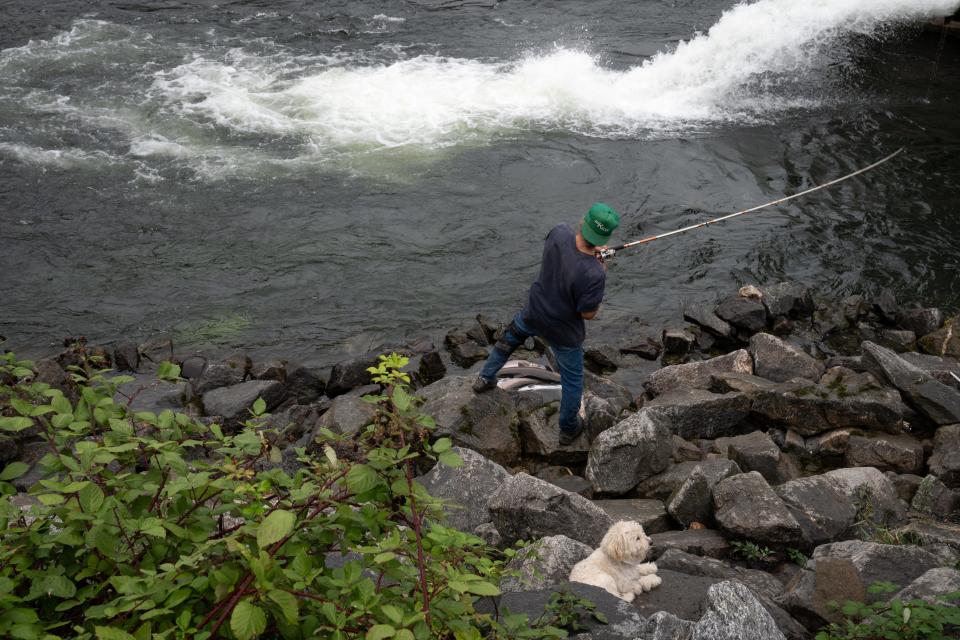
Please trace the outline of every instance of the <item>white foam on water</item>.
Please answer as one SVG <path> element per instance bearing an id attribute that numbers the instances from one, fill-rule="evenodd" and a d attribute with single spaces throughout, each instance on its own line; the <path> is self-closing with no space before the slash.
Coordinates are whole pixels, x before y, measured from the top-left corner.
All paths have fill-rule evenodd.
<path id="1" fill-rule="evenodd" d="M 314 148 L 425 146 L 441 147 L 512 130 L 565 130 L 600 136 L 633 136 L 695 122 L 757 119 L 786 108 L 814 104 L 814 99 L 790 99 L 749 89 L 750 82 L 761 76 L 800 74 L 814 65 L 822 48 L 846 33 L 872 33 L 883 24 L 917 20 L 951 13 L 960 3 L 956 0 L 761 0 L 737 5 L 725 13 L 709 31 L 628 70 L 613 70 L 587 52 L 562 48 L 507 63 L 434 56 L 421 56 L 388 64 L 362 66 L 353 64 L 302 70 L 301 78 L 291 80 L 264 66 L 238 67 L 200 58 L 158 77 L 155 86 L 175 108 L 186 114 L 238 130 L 271 134 L 309 136 Z"/>
<path id="2" fill-rule="evenodd" d="M 61 168 L 76 168 L 86 166 L 94 166 L 117 160 L 102 152 L 88 152 L 78 149 L 47 149 L 31 145 L 7 143 L 0 143 L 0 158 L 5 156 L 24 163 Z"/>

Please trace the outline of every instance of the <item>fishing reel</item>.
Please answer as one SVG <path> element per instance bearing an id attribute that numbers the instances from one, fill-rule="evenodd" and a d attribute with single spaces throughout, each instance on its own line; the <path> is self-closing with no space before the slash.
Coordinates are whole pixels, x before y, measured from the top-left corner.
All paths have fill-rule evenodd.
<path id="1" fill-rule="evenodd" d="M 615 256 L 617 250 L 614 248 L 607 248 L 597 253 L 597 256 L 602 263 L 604 261 Z"/>

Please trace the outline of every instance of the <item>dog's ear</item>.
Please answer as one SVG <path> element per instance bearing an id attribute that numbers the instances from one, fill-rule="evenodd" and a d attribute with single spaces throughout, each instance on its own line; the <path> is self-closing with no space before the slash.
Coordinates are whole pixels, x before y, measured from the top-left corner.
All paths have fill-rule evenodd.
<path id="1" fill-rule="evenodd" d="M 625 558 L 628 542 L 624 534 L 623 528 L 619 522 L 611 526 L 601 542 L 601 547 L 606 555 L 613 560 L 617 561 L 621 561 Z"/>

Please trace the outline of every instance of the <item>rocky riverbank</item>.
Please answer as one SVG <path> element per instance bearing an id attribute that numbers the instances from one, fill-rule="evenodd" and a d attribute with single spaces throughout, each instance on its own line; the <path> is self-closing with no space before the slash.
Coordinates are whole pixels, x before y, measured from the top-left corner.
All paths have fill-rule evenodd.
<path id="1" fill-rule="evenodd" d="M 428 340 L 401 349 L 411 358 L 408 370 L 426 413 L 437 419 L 437 434 L 452 437 L 465 464 L 457 470 L 438 466 L 420 479 L 431 493 L 450 500 L 449 523 L 501 547 L 520 540 L 537 541 L 514 560 L 519 575 L 502 583 L 501 607 L 538 615 L 547 599 L 616 519 L 637 519 L 651 535 L 663 585 L 628 605 L 586 584 L 569 587 L 597 603 L 610 622 L 595 626 L 585 638 L 803 638 L 839 616 L 827 603 L 877 598 L 866 589 L 878 580 L 897 584 L 909 597 L 949 593 L 960 588 L 960 319 L 939 309 L 902 309 L 891 294 L 818 302 L 803 284 L 784 283 L 765 287 L 746 287 L 718 302 L 686 305 L 676 325 L 652 331 L 636 323 L 592 334 L 586 350 L 588 431 L 570 447 L 558 445 L 556 406 L 538 395 L 495 390 L 478 396 L 469 389 L 472 375 L 502 327 L 482 317 L 447 333 L 440 348 Z M 272 414 L 264 432 L 281 454 L 263 465 L 297 468 L 295 448 L 318 449 L 325 429 L 348 436 L 358 433 L 374 416 L 374 408 L 360 398 L 373 390 L 366 368 L 376 363 L 376 353 L 320 370 L 287 362 L 253 362 L 243 354 L 218 360 L 177 352 L 173 344 L 123 344 L 105 348 L 74 344 L 58 356 L 37 362 L 37 379 L 74 394 L 66 368 L 82 355 L 98 354 L 111 366 L 134 375 L 119 399 L 142 411 L 185 410 L 228 426 L 238 424 L 258 397 Z M 37 463 L 45 448 L 30 431 L 0 437 L 0 465 L 20 459 L 34 466 L 13 483 L 22 493 L 44 476 Z M 182 382 L 157 382 L 153 369 L 165 359 L 181 365 Z M 533 340 L 514 357 L 546 363 L 542 343 Z"/>

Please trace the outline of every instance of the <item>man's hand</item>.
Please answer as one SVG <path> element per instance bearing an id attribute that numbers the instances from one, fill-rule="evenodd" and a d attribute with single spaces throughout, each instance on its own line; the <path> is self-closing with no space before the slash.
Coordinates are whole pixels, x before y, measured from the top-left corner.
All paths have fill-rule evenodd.
<path id="1" fill-rule="evenodd" d="M 607 248 L 606 244 L 603 246 L 599 246 L 595 247 L 594 254 L 596 258 L 600 263 L 605 271 L 607 270 L 607 266 L 603 257 L 603 253 Z"/>

